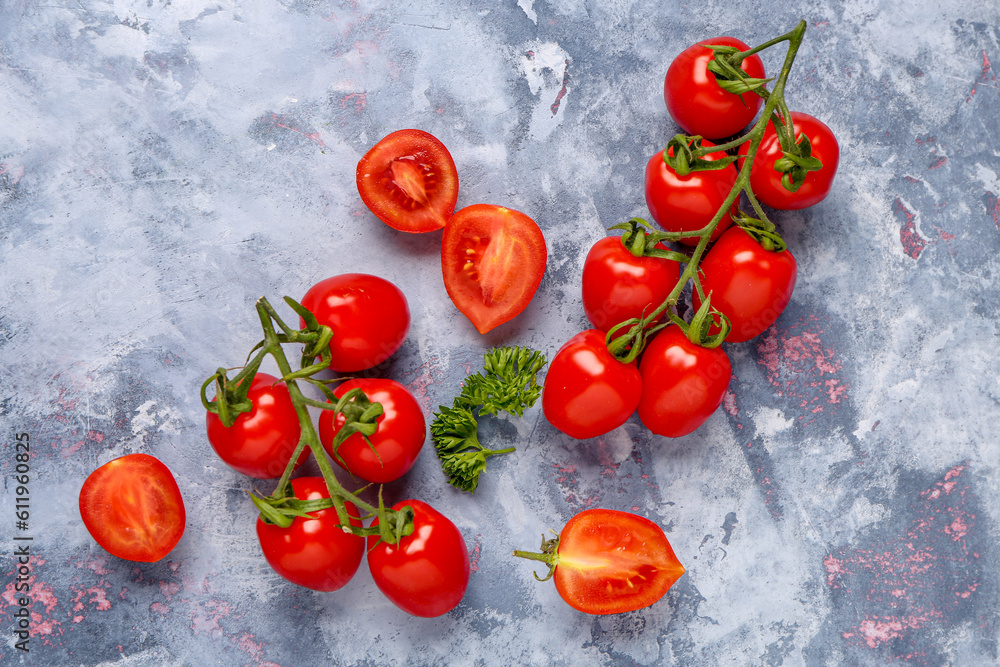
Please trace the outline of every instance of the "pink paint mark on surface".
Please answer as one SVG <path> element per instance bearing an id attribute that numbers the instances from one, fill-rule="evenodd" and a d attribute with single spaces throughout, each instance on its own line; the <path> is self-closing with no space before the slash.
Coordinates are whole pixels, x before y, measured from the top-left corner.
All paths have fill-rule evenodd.
<path id="1" fill-rule="evenodd" d="M 237 646 L 255 660 L 260 661 L 264 653 L 264 643 L 255 641 L 255 636 L 248 633 L 243 633 L 236 641 Z"/>
<path id="2" fill-rule="evenodd" d="M 896 198 L 892 206 L 893 211 L 902 223 L 900 230 L 900 240 L 906 254 L 914 259 L 918 258 L 926 246 L 927 240 L 916 230 L 916 215 L 904 204 L 900 198 Z"/>
<path id="3" fill-rule="evenodd" d="M 739 417 L 739 409 L 737 405 L 735 394 L 731 390 L 727 390 L 724 396 L 722 405 L 724 410 L 733 417 Z"/>
<path id="4" fill-rule="evenodd" d="M 150 605 L 150 611 L 163 615 L 168 614 L 171 610 L 170 606 L 159 602 L 155 602 Z"/>
<path id="5" fill-rule="evenodd" d="M 471 572 L 475 572 L 479 570 L 478 564 L 481 554 L 481 541 L 482 535 L 477 533 L 472 552 L 470 555 L 470 568 Z"/>
<path id="6" fill-rule="evenodd" d="M 995 75 L 992 71 L 991 62 L 985 50 L 982 50 L 982 56 L 980 73 L 974 82 L 966 99 L 966 104 L 974 98 L 978 91 L 979 87 L 983 85 L 990 86 L 997 88 L 997 80 Z"/>
<path id="7" fill-rule="evenodd" d="M 77 592 L 72 601 L 74 602 L 73 611 L 78 612 L 83 610 L 87 604 L 92 604 L 97 611 L 105 611 L 112 608 L 111 602 L 107 598 L 107 590 L 98 586 L 95 586 L 83 589 L 76 587 L 71 587 Z"/>
<path id="8" fill-rule="evenodd" d="M 928 168 L 932 170 L 937 169 L 945 165 L 948 161 L 947 157 L 941 156 L 936 158 Z"/>
<path id="9" fill-rule="evenodd" d="M 210 599 L 199 605 L 196 605 L 191 617 L 191 628 L 194 634 L 207 634 L 216 638 L 225 636 L 220 622 L 232 613 L 232 605 L 226 600 Z"/>
<path id="10" fill-rule="evenodd" d="M 367 96 L 365 91 L 360 92 L 350 93 L 340 98 L 340 106 L 342 109 L 353 108 L 356 114 L 361 114 L 365 109 L 367 105 Z"/>
<path id="11" fill-rule="evenodd" d="M 849 626 L 840 635 L 852 646 L 870 649 L 891 645 L 892 651 L 899 651 L 901 643 L 914 656 L 924 655 L 921 642 L 929 641 L 927 630 L 963 622 L 970 612 L 961 605 L 973 604 L 980 581 L 979 555 L 967 543 L 977 530 L 976 514 L 971 508 L 967 464 L 954 467 L 929 487 L 915 493 L 905 510 L 907 521 L 883 532 L 879 538 L 863 546 L 849 546 L 827 555 L 823 561 L 827 586 L 836 591 L 835 599 L 849 600 L 844 607 L 841 621 Z"/>
<path id="12" fill-rule="evenodd" d="M 324 149 L 325 145 L 318 132 L 305 130 L 297 120 L 287 115 L 271 113 L 268 123 L 271 128 L 280 128 L 300 135 L 311 141 Z"/>
<path id="13" fill-rule="evenodd" d="M 842 364 L 834 349 L 822 340 L 823 331 L 817 318 L 811 316 L 784 329 L 773 327 L 766 332 L 758 347 L 758 364 L 764 367 L 768 381 L 776 388 L 781 396 L 795 400 L 801 411 L 797 419 L 806 420 L 808 415 L 822 412 L 829 406 L 836 406 L 848 397 L 849 387 L 840 376 Z"/>
<path id="14" fill-rule="evenodd" d="M 559 110 L 561 102 L 568 91 L 568 86 L 570 78 L 569 73 L 569 66 L 570 62 L 568 59 L 564 61 L 564 71 L 562 85 L 560 91 L 558 92 L 554 102 L 550 107 L 553 116 L 555 116 Z"/>
<path id="15" fill-rule="evenodd" d="M 983 199 L 985 205 L 988 213 L 992 218 L 996 226 L 1000 231 L 1000 198 L 994 193 L 990 191 L 987 191 Z"/>

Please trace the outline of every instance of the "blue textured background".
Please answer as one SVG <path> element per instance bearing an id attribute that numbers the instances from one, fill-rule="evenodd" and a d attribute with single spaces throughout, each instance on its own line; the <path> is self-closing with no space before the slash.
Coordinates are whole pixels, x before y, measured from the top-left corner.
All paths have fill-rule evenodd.
<path id="1" fill-rule="evenodd" d="M 1000 269 L 1000 92 L 992 62 L 1000 58 L 1000 11 L 994 3 L 884 0 L 775 3 L 549 2 L 376 2 L 181 0 L 48 2 L 6 0 L 0 7 L 0 423 L 4 481 L 0 517 L 0 661 L 6 664 L 389 664 L 976 665 L 998 662 L 1000 610 L 998 567 L 1000 370 L 997 273 Z M 427 413 L 450 400 L 492 344 L 530 345 L 551 354 L 587 323 L 580 303 L 580 272 L 586 251 L 608 226 L 645 213 L 642 186 L 644 162 L 676 132 L 662 102 L 662 76 L 675 54 L 699 39 L 730 33 L 753 45 L 790 29 L 801 18 L 810 26 L 789 83 L 789 105 L 826 120 L 842 143 L 841 169 L 828 200 L 810 210 L 774 215 L 800 265 L 795 294 L 779 323 L 757 341 L 728 347 L 735 373 L 724 407 L 698 432 L 675 441 L 652 436 L 634 419 L 606 437 L 580 443 L 557 433 L 534 407 L 522 419 L 491 422 L 492 441 L 516 444 L 518 453 L 492 462 L 475 497 L 447 488 L 429 444 L 409 477 L 385 490 L 389 498 L 424 498 L 453 519 L 466 537 L 475 570 L 461 606 L 438 620 L 411 619 L 378 594 L 366 569 L 337 594 L 315 594 L 276 577 L 259 554 L 247 492 L 254 485 L 219 462 L 207 445 L 197 387 L 217 366 L 238 364 L 259 336 L 253 304 L 260 295 L 298 297 L 322 277 L 350 271 L 374 272 L 402 286 L 414 314 L 411 335 L 393 361 L 376 372 L 407 384 Z M 429 130 L 451 149 L 462 180 L 458 206 L 484 202 L 514 207 L 537 219 L 549 243 L 549 268 L 533 304 L 517 319 L 483 337 L 453 308 L 440 280 L 437 234 L 396 234 L 363 208 L 353 183 L 356 161 L 379 137 L 406 126 Z M 601 619 L 577 614 L 511 556 L 586 506 L 638 511 L 663 525 L 687 573 L 658 604 L 641 611 Z M 130 451 L 152 453 L 175 472 L 188 506 L 188 532 L 166 560 L 147 566 L 114 559 L 93 542 L 80 521 L 75 500 L 87 473 Z M 14 650 L 14 433 L 31 436 L 32 635 L 29 654 Z M 784 55 L 779 48 L 764 59 L 771 71 Z"/>

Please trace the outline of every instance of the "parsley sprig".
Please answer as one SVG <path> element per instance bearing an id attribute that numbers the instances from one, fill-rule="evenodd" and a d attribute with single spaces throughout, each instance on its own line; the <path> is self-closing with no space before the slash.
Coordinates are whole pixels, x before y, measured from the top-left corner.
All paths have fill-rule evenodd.
<path id="1" fill-rule="evenodd" d="M 542 386 L 537 383 L 536 375 L 548 361 L 543 354 L 530 348 L 505 347 L 491 349 L 484 355 L 484 371 L 467 377 L 461 392 L 454 400 L 452 407 L 440 406 L 432 421 L 430 429 L 434 445 L 449 483 L 463 491 L 474 492 L 489 457 L 514 451 L 514 447 L 496 450 L 486 448 L 478 440 L 478 416 L 498 414 L 503 411 L 520 418 L 526 408 L 532 407 L 541 394 Z"/>

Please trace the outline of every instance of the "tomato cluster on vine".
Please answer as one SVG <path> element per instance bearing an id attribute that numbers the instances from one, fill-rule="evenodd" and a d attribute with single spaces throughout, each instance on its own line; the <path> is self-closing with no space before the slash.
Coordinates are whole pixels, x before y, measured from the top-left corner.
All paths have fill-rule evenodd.
<path id="1" fill-rule="evenodd" d="M 796 260 L 762 207 L 791 211 L 820 203 L 830 190 L 839 160 L 839 146 L 830 128 L 813 116 L 789 109 L 783 96 L 788 73 L 806 27 L 803 22 L 793 31 L 753 49 L 731 36 L 705 40 L 686 48 L 671 62 L 664 80 L 664 102 L 671 117 L 684 132 L 673 137 L 645 166 L 644 187 L 646 205 L 660 232 L 638 217 L 616 227 L 623 235 L 599 239 L 588 252 L 582 271 L 582 308 L 594 328 L 574 336 L 554 355 L 542 397 L 544 413 L 552 425 L 574 438 L 596 437 L 623 425 L 634 413 L 653 434 L 681 437 L 699 428 L 720 406 L 730 383 L 731 363 L 722 345 L 750 341 L 772 326 L 789 303 L 797 276 Z M 759 52 L 783 41 L 790 42 L 785 62 L 772 91 Z M 690 284 L 691 318 L 685 321 L 676 311 Z M 743 199 L 755 215 L 741 212 Z"/>

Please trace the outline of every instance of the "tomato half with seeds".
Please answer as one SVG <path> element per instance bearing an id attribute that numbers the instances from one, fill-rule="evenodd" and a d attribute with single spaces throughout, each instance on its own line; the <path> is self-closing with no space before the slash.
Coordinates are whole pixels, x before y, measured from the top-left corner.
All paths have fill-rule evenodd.
<path id="1" fill-rule="evenodd" d="M 253 406 L 250 412 L 239 414 L 231 426 L 226 427 L 215 413 L 206 412 L 206 424 L 208 440 L 213 449 L 224 462 L 237 471 L 257 479 L 274 479 L 282 475 L 300 439 L 301 427 L 287 386 L 277 378 L 265 373 L 256 373 L 247 395 Z M 309 456 L 310 452 L 307 447 L 302 452 L 294 467 L 300 466 Z"/>
<path id="2" fill-rule="evenodd" d="M 327 592 L 338 590 L 348 583 L 358 570 L 365 551 L 365 539 L 343 529 L 336 510 L 332 507 L 308 513 L 310 518 L 296 517 L 288 528 L 266 523 L 259 517 L 255 529 L 265 558 L 274 571 L 290 582 L 313 590 Z M 314 500 L 331 497 L 323 477 L 302 477 L 291 480 L 294 497 L 300 500 Z M 362 523 L 358 509 L 353 503 L 346 502 L 345 506 L 352 526 L 361 527 Z"/>
<path id="3" fill-rule="evenodd" d="M 731 46 L 745 52 L 750 47 L 736 38 L 724 36 L 701 41 L 681 52 L 669 66 L 664 83 L 664 99 L 670 115 L 686 133 L 713 139 L 728 137 L 737 133 L 747 126 L 755 117 L 762 103 L 762 98 L 753 92 L 737 95 L 726 91 L 719 86 L 714 73 L 710 72 L 707 67 L 713 56 L 713 51 L 704 45 Z M 739 66 L 750 78 L 765 78 L 765 69 L 759 56 L 755 54 L 745 58 Z"/>
<path id="4" fill-rule="evenodd" d="M 374 378 L 357 378 L 336 386 L 334 394 L 339 398 L 354 389 L 361 389 L 370 402 L 382 405 L 383 414 L 376 418 L 377 429 L 366 441 L 359 432 L 349 436 L 337 448 L 337 457 L 331 449 L 332 443 L 347 419 L 342 413 L 324 410 L 318 421 L 318 433 L 324 447 L 338 465 L 365 481 L 376 483 L 386 483 L 398 479 L 412 468 L 424 444 L 426 433 L 426 423 L 421 409 L 414 396 L 401 384 L 390 379 Z"/>
<path id="5" fill-rule="evenodd" d="M 730 193 L 738 175 L 736 167 L 731 164 L 719 170 L 693 171 L 683 177 L 663 161 L 663 151 L 660 151 L 648 161 L 645 173 L 645 198 L 651 217 L 667 232 L 694 232 L 708 225 Z M 731 224 L 731 215 L 724 215 L 711 235 L 711 241 L 716 240 Z M 703 157 L 709 162 L 728 157 L 724 152 L 712 152 Z M 697 245 L 699 237 L 685 237 L 678 240 L 687 245 Z M 704 147 L 715 146 L 710 141 L 702 141 Z M 730 212 L 736 212 L 735 202 Z M 669 155 L 674 155 L 671 147 Z"/>
<path id="6" fill-rule="evenodd" d="M 613 236 L 600 239 L 591 248 L 585 260 L 582 275 L 582 287 L 583 307 L 588 318 L 595 327 L 606 332 L 615 326 L 629 319 L 642 317 L 663 303 L 679 279 L 679 266 L 677 262 L 659 257 L 633 255 L 622 243 L 621 237 Z M 666 249 L 661 243 L 657 248 Z"/>
<path id="7" fill-rule="evenodd" d="M 831 128 L 818 119 L 806 113 L 792 111 L 791 117 L 795 130 L 796 143 L 805 135 L 810 140 L 810 156 L 820 160 L 823 166 L 819 170 L 807 172 L 801 185 L 793 192 L 784 187 L 782 181 L 783 173 L 775 169 L 775 163 L 784 156 L 773 122 L 768 124 L 750 170 L 750 182 L 752 190 L 759 201 L 770 207 L 781 210 L 797 210 L 814 205 L 825 199 L 831 189 L 839 164 L 839 145 Z M 749 141 L 739 148 L 739 156 L 746 156 L 749 150 Z"/>
<path id="8" fill-rule="evenodd" d="M 552 574 L 558 594 L 573 608 L 584 613 L 599 615 L 622 613 L 638 610 L 656 603 L 685 572 L 660 526 L 644 517 L 631 513 L 605 509 L 588 509 L 579 513 L 569 520 L 560 533 L 550 558 L 533 558 L 549 562 L 554 568 Z M 519 557 L 533 557 L 523 552 L 514 552 Z"/>
<path id="9" fill-rule="evenodd" d="M 699 266 L 702 287 L 705 293 L 711 295 L 711 305 L 729 318 L 732 326 L 725 341 L 735 343 L 751 340 L 769 328 L 779 317 L 791 299 L 797 275 L 797 262 L 789 249 L 774 252 L 766 250 L 747 232 L 737 227 L 728 230 L 708 252 Z M 696 291 L 692 297 L 696 311 L 702 302 Z"/>
<path id="10" fill-rule="evenodd" d="M 358 163 L 356 178 L 358 191 L 363 202 L 384 223 L 397 230 L 414 233 L 428 232 L 443 228 L 453 213 L 457 200 L 459 183 L 455 163 L 445 145 L 430 133 L 416 129 L 405 129 L 389 134 L 368 151 Z"/>
<path id="11" fill-rule="evenodd" d="M 392 603 L 409 614 L 420 617 L 437 617 L 449 612 L 461 602 L 469 583 L 471 568 L 466 544 L 458 528 L 445 516 L 426 503 L 412 499 L 398 502 L 391 509 L 398 510 L 410 505 L 414 511 L 414 531 L 396 544 L 386 543 L 374 535 L 368 538 L 368 563 L 373 578 L 378 588 Z M 371 525 L 379 525 L 377 517 Z"/>
<path id="12" fill-rule="evenodd" d="M 721 405 L 731 379 L 731 363 L 725 351 L 720 348 L 708 348 L 692 343 L 678 326 L 672 325 L 659 332 L 645 348 L 639 366 L 642 379 L 642 393 L 637 410 L 640 420 L 653 433 L 668 437 L 679 437 L 691 433 L 703 424 Z"/>
<path id="13" fill-rule="evenodd" d="M 117 458 L 103 465 L 88 476 L 80 490 L 79 509 L 84 525 L 98 544 L 114 556 L 131 561 L 154 562 L 161 560 L 176 546 L 184 532 L 186 519 L 184 504 L 178 485 L 167 466 L 153 456 L 137 453 Z"/>
<path id="14" fill-rule="evenodd" d="M 607 349 L 605 331 L 590 329 L 579 333 L 562 346 L 550 362 L 543 388 L 542 403 L 544 416 L 555 428 L 577 439 L 597 437 L 613 430 L 625 423 L 634 412 L 641 396 L 642 382 L 635 362 L 625 364 L 616 359 Z"/>
<path id="15" fill-rule="evenodd" d="M 332 357 L 329 369 L 340 372 L 354 372 L 371 368 L 388 359 L 403 343 L 409 330 L 411 319 L 407 301 L 404 294 L 396 285 L 378 276 L 349 272 L 320 281 L 309 289 L 300 303 L 316 317 L 319 323 L 331 327 L 333 335 L 330 345 Z"/>
<path id="16" fill-rule="evenodd" d="M 485 333 L 519 315 L 527 306 L 535 294 L 545 272 L 547 251 L 542 231 L 530 217 L 515 210 L 495 205 L 478 204 L 459 209 L 445 228 L 442 237 L 442 268 L 445 287 L 453 303 L 472 323 L 480 333 Z"/>

